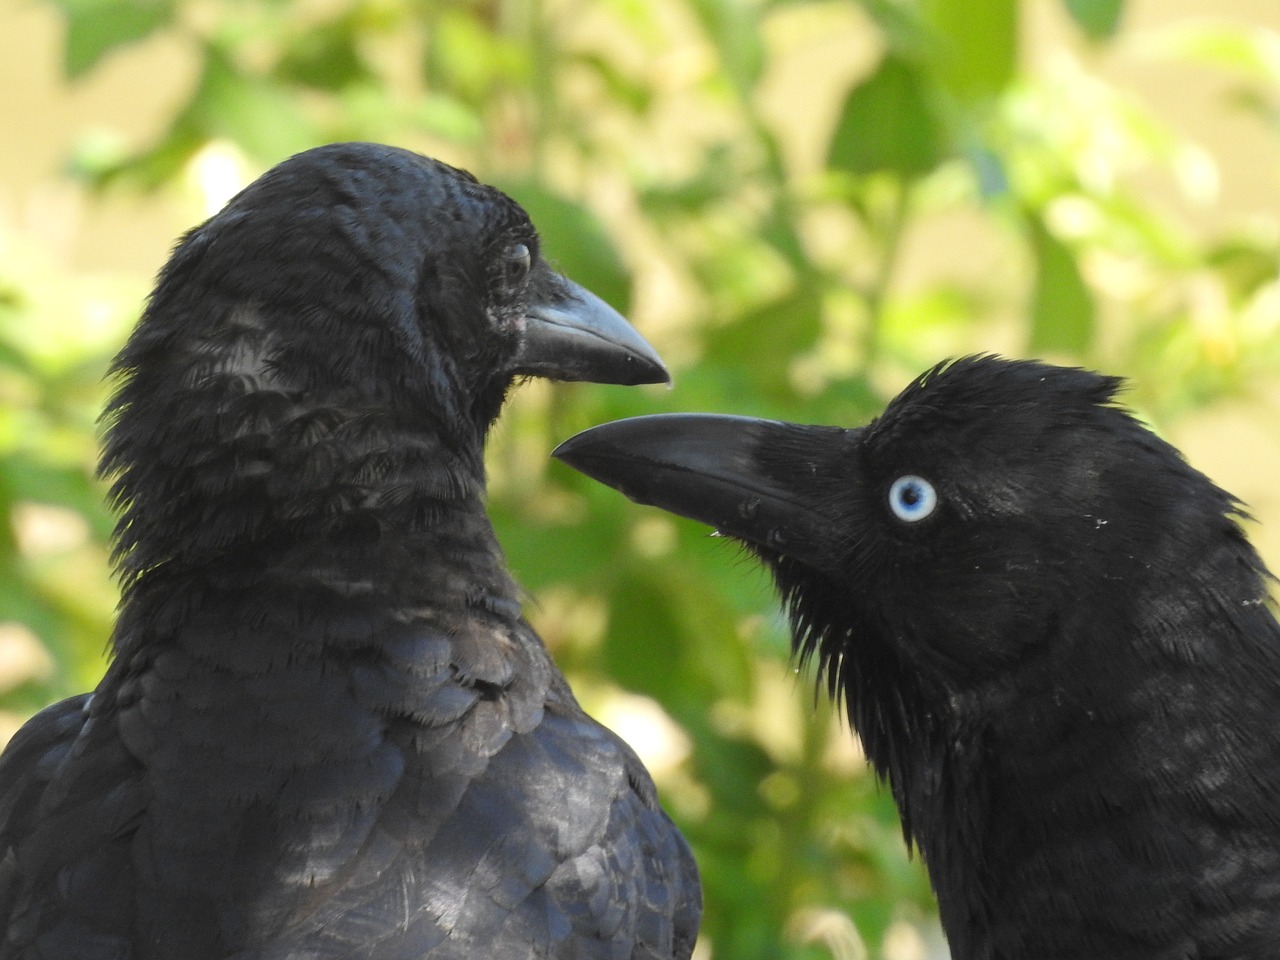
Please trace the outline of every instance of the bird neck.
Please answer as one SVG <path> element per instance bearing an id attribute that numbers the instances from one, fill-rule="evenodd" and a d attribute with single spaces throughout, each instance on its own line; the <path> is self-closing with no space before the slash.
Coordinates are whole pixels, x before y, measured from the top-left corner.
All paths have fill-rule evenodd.
<path id="1" fill-rule="evenodd" d="M 116 481 L 112 492 L 122 508 L 115 541 L 124 597 L 118 644 L 173 630 L 204 607 L 300 604 L 302 609 L 360 610 L 360 618 L 399 607 L 490 608 L 518 616 L 518 596 L 484 507 L 483 435 L 469 436 L 462 425 L 446 429 L 430 410 L 388 412 L 374 404 L 365 408 L 347 398 L 308 399 L 308 403 L 270 392 L 251 392 L 239 397 L 181 399 L 158 410 L 133 404 L 112 425 L 108 448 Z"/>
<path id="2" fill-rule="evenodd" d="M 1280 628 L 1267 604 L 1265 570 L 1245 541 L 1233 535 L 1187 564 L 1153 564 L 1110 602 L 1082 602 L 1058 616 L 1049 635 L 1023 661 L 960 692 L 921 699 L 915 725 L 870 738 L 867 751 L 891 782 L 898 804 L 928 867 L 955 958 L 1119 956 L 1141 941 L 1152 954 L 1185 941 L 1201 903 L 1253 903 L 1264 891 L 1270 869 L 1249 870 L 1240 864 L 1273 863 L 1274 771 L 1280 760 L 1273 728 L 1280 713 Z M 1277 934 L 1277 926 L 1251 931 L 1246 925 L 1231 934 L 1248 941 Z M 882 744 L 906 731 L 914 745 L 895 755 Z M 866 710 L 860 722 L 875 724 Z"/>

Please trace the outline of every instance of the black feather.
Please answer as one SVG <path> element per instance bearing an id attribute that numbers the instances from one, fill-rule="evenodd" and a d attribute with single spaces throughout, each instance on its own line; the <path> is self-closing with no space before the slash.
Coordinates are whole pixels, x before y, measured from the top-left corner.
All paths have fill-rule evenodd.
<path id="1" fill-rule="evenodd" d="M 102 466 L 120 517 L 114 541 L 123 594 L 109 671 L 93 695 L 55 705 L 28 722 L 0 759 L 0 956 L 4 960 L 227 958 L 688 957 L 701 908 L 696 871 L 685 843 L 658 806 L 647 773 L 624 743 L 583 714 L 528 623 L 484 508 L 483 440 L 514 378 L 530 372 L 627 383 L 666 376 L 659 362 L 618 316 L 545 265 L 534 228 L 518 204 L 460 171 L 401 149 L 348 143 L 312 150 L 274 168 L 181 242 L 161 275 L 142 320 L 116 361 Z"/>
<path id="2" fill-rule="evenodd" d="M 747 543 L 771 568 L 789 612 L 797 657 L 815 664 L 823 689 L 843 701 L 875 769 L 892 788 L 907 837 L 924 855 L 956 960 L 1097 960 L 1242 960 L 1274 957 L 1280 940 L 1280 630 L 1267 595 L 1271 578 L 1240 527 L 1242 507 L 1115 402 L 1119 381 L 1082 370 L 981 356 L 938 365 L 911 384 L 869 425 L 848 430 L 699 415 L 641 418 L 598 427 L 564 443 L 556 455 L 643 500 L 712 523 Z M 919 477 L 936 493 L 936 506 L 901 519 L 890 499 L 896 480 Z"/>

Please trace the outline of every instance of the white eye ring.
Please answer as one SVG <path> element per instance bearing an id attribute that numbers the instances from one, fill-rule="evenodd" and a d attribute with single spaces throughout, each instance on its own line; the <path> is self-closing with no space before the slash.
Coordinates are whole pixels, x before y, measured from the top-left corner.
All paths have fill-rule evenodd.
<path id="1" fill-rule="evenodd" d="M 888 500 L 891 511 L 899 519 L 908 523 L 914 523 L 925 519 L 935 511 L 938 500 L 936 490 L 930 482 L 917 475 L 904 475 L 893 482 L 888 493 Z"/>

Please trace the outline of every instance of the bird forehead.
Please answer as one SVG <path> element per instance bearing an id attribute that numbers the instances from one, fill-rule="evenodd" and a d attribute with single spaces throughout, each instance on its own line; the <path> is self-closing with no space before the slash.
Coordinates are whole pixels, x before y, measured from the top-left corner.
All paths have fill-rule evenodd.
<path id="1" fill-rule="evenodd" d="M 1055 367 L 1036 361 L 1010 360 L 986 354 L 940 363 L 914 380 L 888 407 L 886 415 L 898 409 L 904 415 L 913 408 L 927 411 L 943 419 L 958 421 L 1002 417 L 1010 410 L 1018 409 L 1025 420 L 1037 416 L 1051 419 L 1061 414 L 1094 409 L 1112 402 L 1120 381 L 1078 368 Z"/>
<path id="2" fill-rule="evenodd" d="M 991 462 L 993 466 L 1039 461 L 1077 445 L 1077 441 L 1120 413 L 1109 408 L 1110 390 L 1098 390 L 1100 378 L 1063 380 L 1036 376 L 1039 364 L 1003 361 L 987 366 L 960 366 L 960 362 L 939 374 L 918 379 L 893 400 L 868 432 L 868 442 L 878 449 L 927 453 L 933 457 L 953 457 L 969 463 Z"/>
<path id="3" fill-rule="evenodd" d="M 480 182 L 467 172 L 431 158 L 413 155 L 418 162 L 421 174 L 413 191 L 418 211 L 432 211 L 439 225 L 451 225 L 468 234 L 477 232 L 485 236 L 500 239 L 506 235 L 534 231 L 531 222 L 521 206 L 500 190 Z"/>
<path id="4" fill-rule="evenodd" d="M 440 161 L 406 150 L 379 144 L 349 143 L 316 148 L 285 160 L 254 182 L 229 204 L 223 216 L 248 212 L 269 214 L 283 225 L 301 218 L 310 227 L 324 229 L 324 224 L 349 228 L 357 222 L 380 225 L 372 233 L 398 243 L 410 242 L 415 235 L 454 245 L 472 238 L 531 226 L 521 208 L 503 193 L 476 180 L 472 175 Z"/>

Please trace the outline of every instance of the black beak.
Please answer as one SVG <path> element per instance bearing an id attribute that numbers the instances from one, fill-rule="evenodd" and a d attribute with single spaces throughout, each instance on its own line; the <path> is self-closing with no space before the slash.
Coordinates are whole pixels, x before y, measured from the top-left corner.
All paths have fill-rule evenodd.
<path id="1" fill-rule="evenodd" d="M 716 530 L 773 553 L 787 556 L 823 571 L 835 571 L 842 551 L 835 532 L 848 485 L 838 468 L 849 460 L 839 455 L 855 442 L 860 431 L 732 416 L 703 414 L 668 414 L 630 418 L 593 427 L 563 442 L 552 455 L 634 500 L 712 525 Z"/>
<path id="2" fill-rule="evenodd" d="M 619 313 L 593 293 L 565 278 L 559 276 L 527 309 L 525 339 L 513 373 L 559 380 L 632 385 L 670 382 L 669 373 L 656 351 Z"/>

